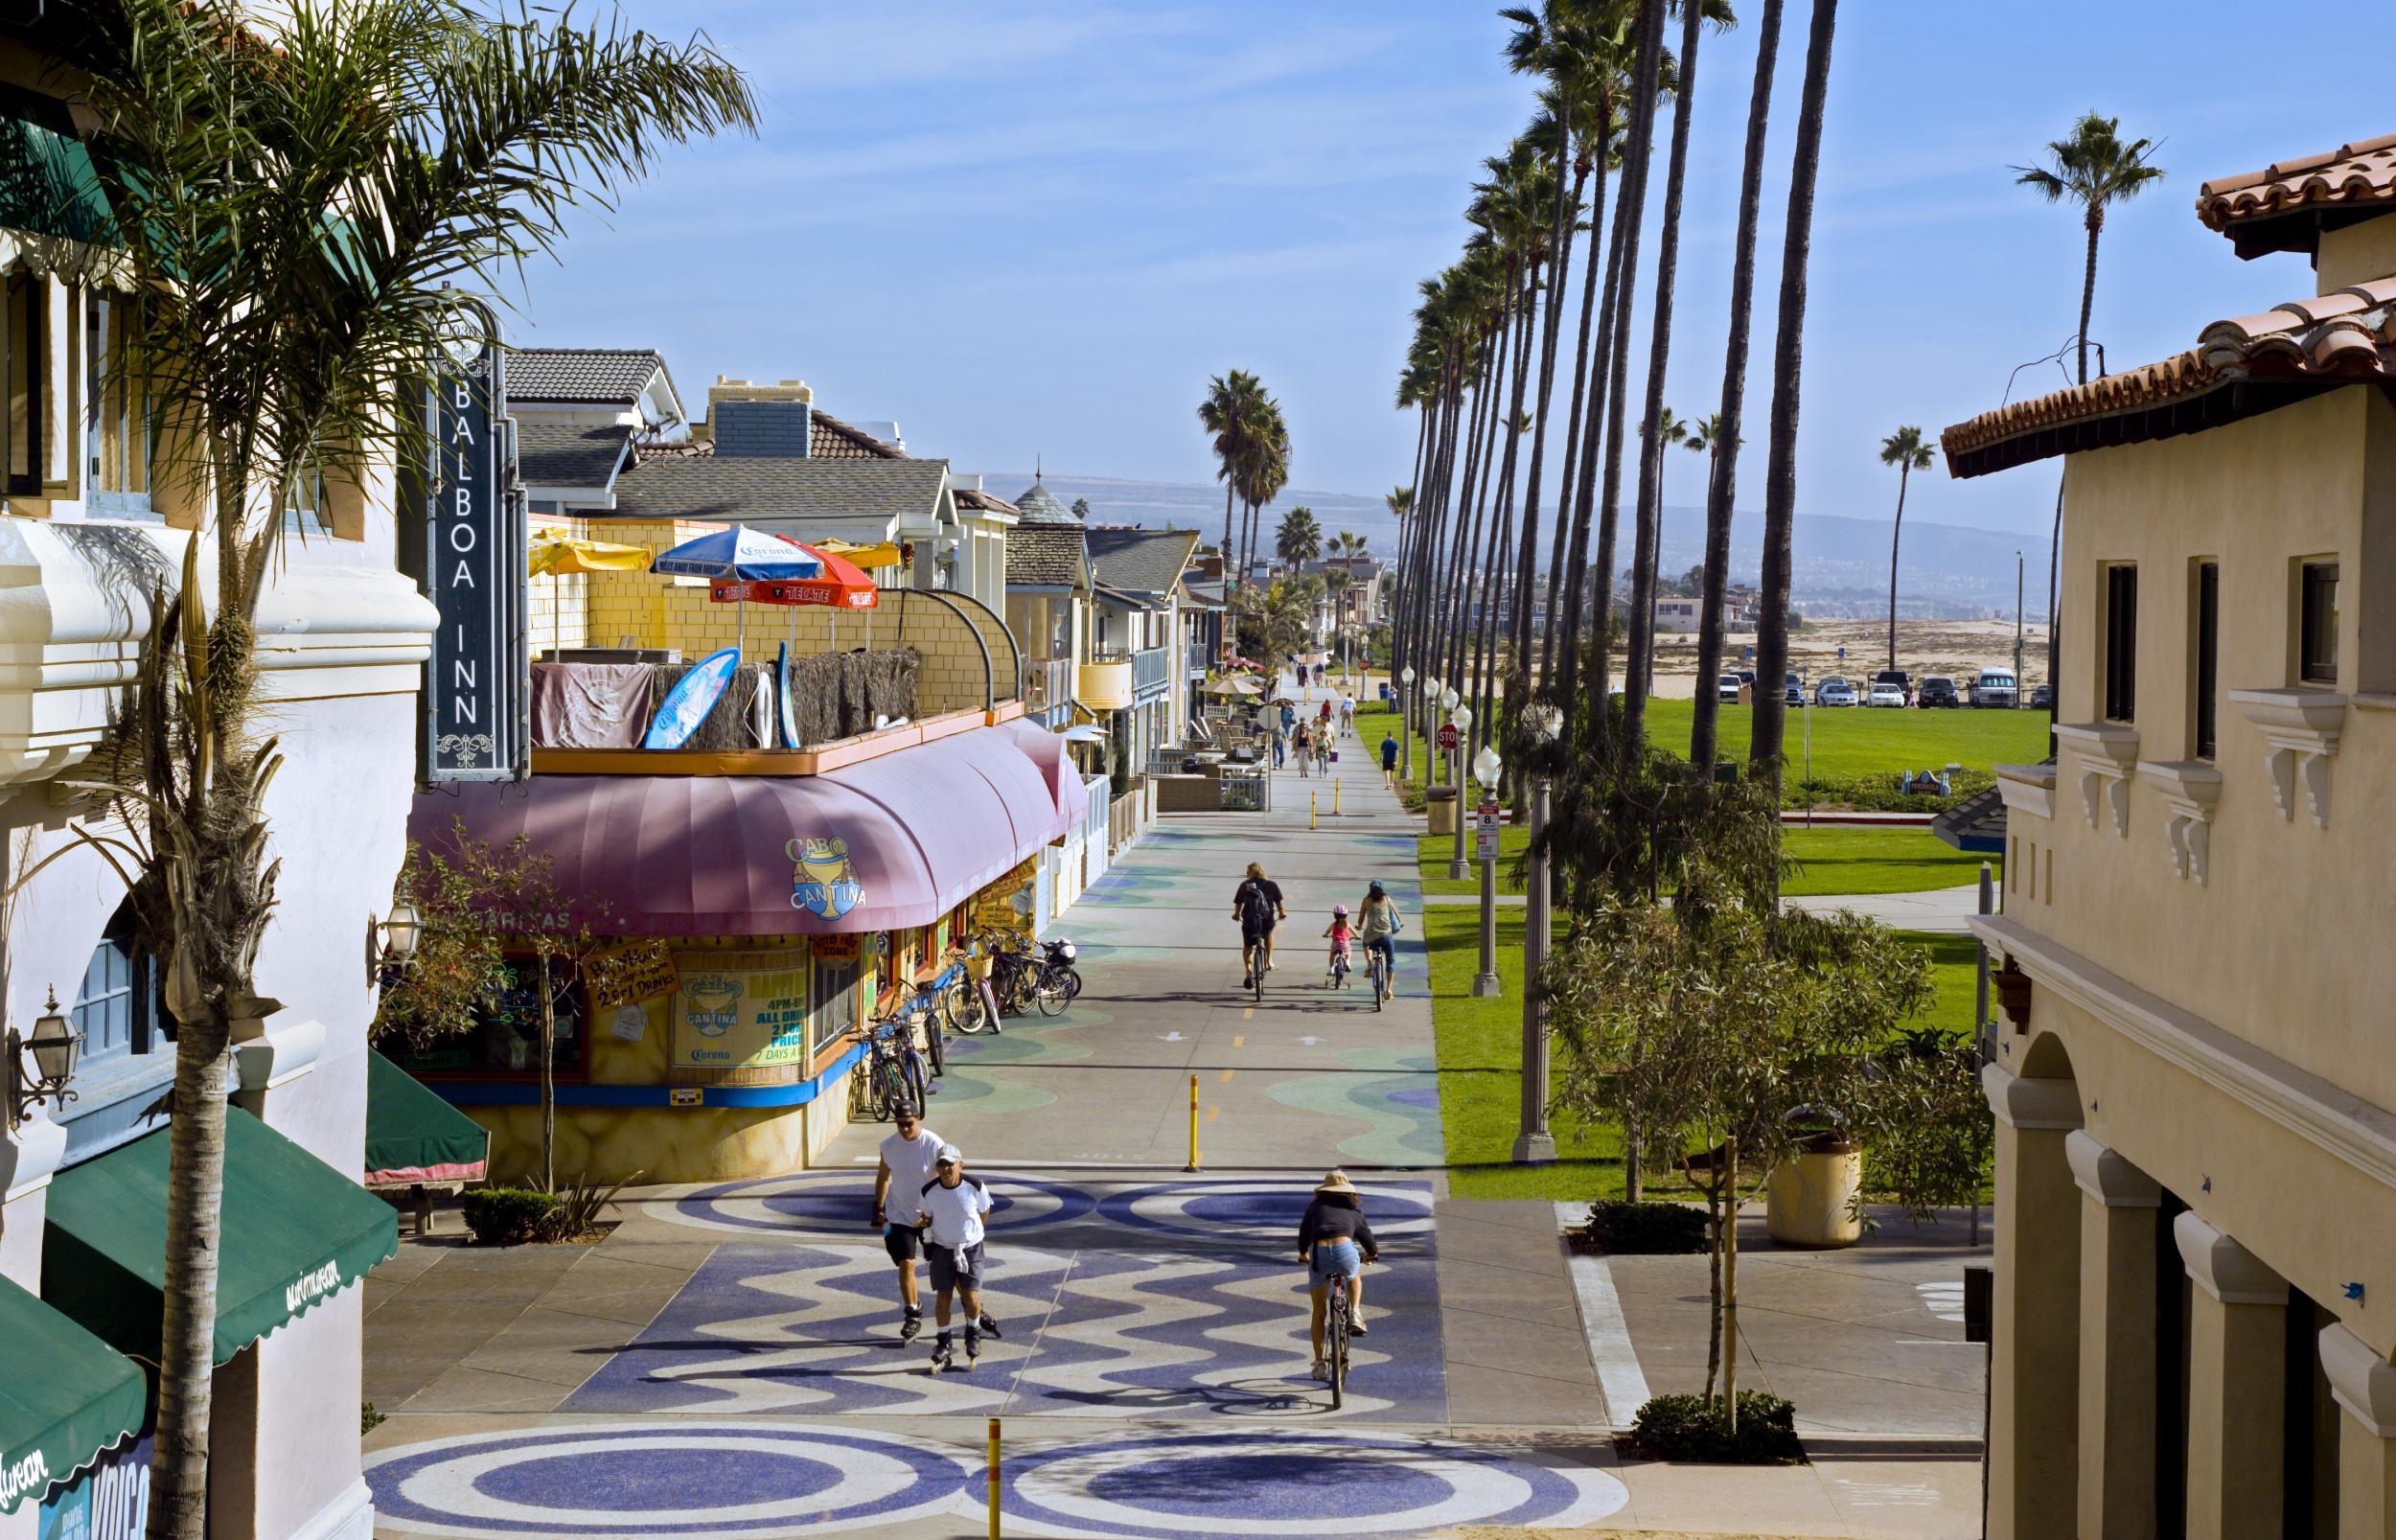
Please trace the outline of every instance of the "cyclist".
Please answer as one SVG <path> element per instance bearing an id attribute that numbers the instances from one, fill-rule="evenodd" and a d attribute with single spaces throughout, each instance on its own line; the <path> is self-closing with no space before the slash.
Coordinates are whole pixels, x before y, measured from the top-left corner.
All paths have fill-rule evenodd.
<path id="1" fill-rule="evenodd" d="M 985 1272 L 983 1254 L 984 1216 L 993 1209 L 993 1200 L 979 1180 L 965 1176 L 961 1152 L 953 1144 L 941 1144 L 936 1151 L 935 1175 L 921 1186 L 917 1200 L 918 1221 L 925 1230 L 932 1283 L 936 1293 L 935 1315 L 938 1330 L 933 1361 L 936 1370 L 954 1368 L 950 1323 L 952 1296 L 961 1297 L 966 1322 L 964 1333 L 968 1368 L 978 1357 L 981 1336 L 1000 1337 L 998 1325 L 981 1307 L 980 1287 Z"/>
<path id="2" fill-rule="evenodd" d="M 914 1107 L 903 1103 L 894 1115 L 895 1132 L 882 1139 L 873 1204 L 873 1224 L 883 1230 L 887 1253 L 897 1267 L 904 1314 L 899 1335 L 902 1343 L 913 1340 L 922 1327 L 916 1268 L 923 1252 L 923 1230 L 918 1222 L 895 1223 L 889 1218 L 888 1196 L 894 1185 L 904 1200 L 900 1212 L 912 1215 L 916 1208 L 910 1196 L 933 1180 L 936 1156 L 944 1144 L 940 1137 L 923 1125 Z"/>
<path id="3" fill-rule="evenodd" d="M 1333 978 L 1339 977 L 1343 962 L 1349 956 L 1353 931 L 1349 923 L 1348 910 L 1345 905 L 1337 905 L 1334 909 L 1330 924 L 1323 934 L 1330 943 L 1327 966 Z"/>
<path id="4" fill-rule="evenodd" d="M 1260 863 L 1250 862 L 1245 877 L 1234 892 L 1233 913 L 1241 926 L 1242 936 L 1243 988 L 1252 985 L 1257 971 L 1273 972 L 1273 933 L 1277 919 L 1287 917 L 1283 890 L 1267 877 Z"/>
<path id="5" fill-rule="evenodd" d="M 1361 1313 L 1361 1264 L 1378 1261 L 1377 1243 L 1362 1209 L 1361 1195 L 1342 1170 L 1334 1169 L 1319 1184 L 1300 1225 L 1298 1253 L 1308 1265 L 1313 1378 L 1327 1382 L 1329 1372 L 1324 1350 L 1324 1329 L 1328 1289 L 1335 1281 L 1344 1284 L 1348 1301 L 1351 1335 L 1362 1337 L 1368 1333 Z"/>
<path id="6" fill-rule="evenodd" d="M 1369 952 L 1377 952 L 1383 959 L 1385 983 L 1389 994 L 1394 997 L 1394 937 L 1402 928 L 1402 916 L 1379 881 L 1372 881 L 1358 913 L 1358 935 Z"/>

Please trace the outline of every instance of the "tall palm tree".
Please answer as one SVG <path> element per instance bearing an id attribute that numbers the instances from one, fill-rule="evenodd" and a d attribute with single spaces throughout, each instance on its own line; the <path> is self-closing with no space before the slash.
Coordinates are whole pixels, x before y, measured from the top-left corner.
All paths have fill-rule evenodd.
<path id="1" fill-rule="evenodd" d="M 159 956 L 175 1044 L 149 1534 L 197 1540 L 206 1525 L 232 1031 L 281 1008 L 258 993 L 255 966 L 277 899 L 266 791 L 280 764 L 271 708 L 256 693 L 258 607 L 283 547 L 283 509 L 295 479 L 326 467 L 361 480 L 426 451 L 424 363 L 459 339 L 494 345 L 484 314 L 462 297 L 564 239 L 570 208 L 611 204 L 666 145 L 754 126 L 756 104 L 745 77 L 704 43 L 667 43 L 617 22 L 506 10 L 499 19 L 428 0 L 303 0 L 280 7 L 267 35 L 231 0 L 119 0 L 80 14 L 78 106 L 91 124 L 96 180 L 114 226 L 94 241 L 144 303 L 132 320 L 160 415 L 161 475 L 183 482 L 198 518 L 174 587 L 158 606 L 116 724 L 120 756 L 103 769 L 112 830 L 95 847 L 126 880 L 146 945 Z"/>
<path id="2" fill-rule="evenodd" d="M 1707 455 L 1710 480 L 1711 470 L 1717 447 L 1721 441 L 1721 415 L 1716 411 L 1688 424 L 1684 437 L 1679 441 L 1682 447 L 1693 452 Z"/>
<path id="3" fill-rule="evenodd" d="M 1762 580 L 1763 609 L 1758 624 L 1757 669 L 1760 679 L 1780 682 L 1786 669 L 1791 563 L 1790 543 L 1796 501 L 1796 445 L 1800 411 L 1802 351 L 1811 229 L 1837 0 L 1813 0 L 1785 231 L 1774 362 L 1774 393 L 1771 406 Z M 1752 714 L 1750 769 L 1780 787 L 1785 715 L 1783 692 L 1775 686 L 1758 691 Z M 1725 1342 L 1736 1341 L 1735 1329 L 1726 1325 Z"/>
<path id="4" fill-rule="evenodd" d="M 1719 677 L 1723 647 L 1721 610 L 1726 592 L 1738 455 L 1740 446 L 1766 137 L 1784 0 L 1764 0 L 1758 32 L 1758 56 L 1747 120 L 1720 407 L 1708 421 L 1707 436 L 1716 449 L 1710 460 L 1698 650 L 1698 680 Z M 1718 706 L 1714 692 L 1699 688 L 1693 712 L 1691 760 L 1697 765 L 1712 765 L 1716 760 Z M 1767 694 L 1779 698 L 1781 678 L 1760 674 Z"/>
<path id="5" fill-rule="evenodd" d="M 1901 482 L 1892 538 L 1888 637 L 1888 669 L 1896 669 L 1896 615 L 1899 552 L 1906 490 L 1912 469 L 1928 470 L 1934 458 L 1919 425 L 1902 425 L 1884 439 L 1879 453 L 1880 463 L 1900 469 Z"/>
<path id="6" fill-rule="evenodd" d="M 1282 562 L 1294 567 L 1318 559 L 1322 553 L 1324 536 L 1311 508 L 1302 505 L 1292 508 L 1281 519 L 1276 536 L 1276 551 Z"/>
<path id="7" fill-rule="evenodd" d="M 1196 408 L 1201 426 L 1212 436 L 1218 477 L 1226 485 L 1226 508 L 1223 545 L 1227 590 L 1237 587 L 1240 579 L 1233 541 L 1233 512 L 1240 482 L 1256 452 L 1256 446 L 1262 425 L 1262 410 L 1267 398 L 1257 376 L 1235 369 L 1211 379 L 1207 396 Z"/>
<path id="8" fill-rule="evenodd" d="M 2104 118 L 2091 110 L 2076 122 L 2068 137 L 2048 144 L 2049 167 L 2015 167 L 2017 184 L 2032 187 L 2051 203 L 2071 201 L 2081 208 L 2086 242 L 2079 324 L 2076 335 L 2077 383 L 2087 384 L 2088 328 L 2091 315 L 2100 239 L 2108 206 L 2133 197 L 2148 185 L 2164 177 L 2165 172 L 2148 161 L 2156 142 L 2144 138 L 2124 142 L 2119 135 L 2117 118 Z M 2060 616 L 2057 610 L 2057 581 L 2063 505 L 2062 485 L 2059 482 L 2050 550 L 2048 663 L 2050 681 L 2060 655 Z M 2060 710 L 2060 691 L 2053 691 L 2050 713 Z"/>
<path id="9" fill-rule="evenodd" d="M 1652 423 L 1642 425 L 1643 438 L 1653 438 L 1668 448 L 1686 444 L 1691 434 L 1691 425 L 1667 407 L 1663 407 Z"/>

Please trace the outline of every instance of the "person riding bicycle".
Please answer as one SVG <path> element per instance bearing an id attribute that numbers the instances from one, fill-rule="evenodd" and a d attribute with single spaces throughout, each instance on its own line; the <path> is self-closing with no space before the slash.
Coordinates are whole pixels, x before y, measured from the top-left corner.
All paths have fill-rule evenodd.
<path id="1" fill-rule="evenodd" d="M 1242 930 L 1243 988 L 1252 985 L 1258 971 L 1273 972 L 1273 931 L 1278 919 L 1286 917 L 1284 895 L 1279 885 L 1267 878 L 1260 863 L 1250 862 L 1245 877 L 1234 892 L 1233 911 Z"/>
<path id="2" fill-rule="evenodd" d="M 1362 1264 L 1378 1262 L 1378 1244 L 1362 1209 L 1361 1195 L 1342 1169 L 1333 1169 L 1319 1184 L 1300 1225 L 1298 1253 L 1308 1265 L 1313 1377 L 1326 1382 L 1330 1376 L 1325 1354 L 1324 1332 L 1328 1289 L 1334 1281 L 1343 1282 L 1347 1294 L 1351 1336 L 1368 1335 L 1361 1312 Z"/>
<path id="3" fill-rule="evenodd" d="M 1330 942 L 1327 966 L 1331 975 L 1335 979 L 1341 977 L 1349 958 L 1353 933 L 1348 908 L 1344 905 L 1335 906 L 1330 924 L 1323 933 Z"/>
<path id="4" fill-rule="evenodd" d="M 1394 975 L 1395 969 L 1394 937 L 1402 928 L 1402 916 L 1379 881 L 1370 883 L 1368 893 L 1358 912 L 1358 935 L 1369 952 L 1376 953 L 1382 957 L 1386 991 L 1394 997 L 1395 988 Z"/>

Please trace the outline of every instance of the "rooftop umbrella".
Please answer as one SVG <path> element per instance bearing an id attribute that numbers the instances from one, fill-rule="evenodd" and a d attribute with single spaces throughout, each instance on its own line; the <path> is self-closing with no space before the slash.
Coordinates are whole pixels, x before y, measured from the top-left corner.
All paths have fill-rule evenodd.
<path id="1" fill-rule="evenodd" d="M 649 570 L 663 575 L 754 581 L 816 578 L 823 573 L 822 560 L 783 537 L 736 524 L 679 544 L 654 558 Z M 736 613 L 736 652 L 741 645 L 745 608 Z"/>
<path id="2" fill-rule="evenodd" d="M 872 579 L 853 562 L 826 547 L 793 543 L 819 560 L 824 567 L 819 577 L 757 582 L 717 581 L 710 594 L 715 603 L 750 599 L 767 604 L 829 607 L 835 609 L 872 609 L 879 605 L 879 588 Z M 837 612 L 830 623 L 833 641 L 837 648 Z M 795 643 L 796 616 L 792 614 L 792 640 Z M 870 646 L 870 617 L 867 619 L 867 641 Z"/>
<path id="3" fill-rule="evenodd" d="M 868 569 L 903 565 L 906 559 L 901 546 L 890 540 L 863 545 L 836 539 L 813 543 L 809 548 L 820 554 L 836 554 L 845 558 L 856 566 Z"/>
<path id="4" fill-rule="evenodd" d="M 549 535 L 537 539 L 530 552 L 529 570 L 532 575 L 587 574 L 597 572 L 639 572 L 649 567 L 649 552 L 641 546 Z"/>

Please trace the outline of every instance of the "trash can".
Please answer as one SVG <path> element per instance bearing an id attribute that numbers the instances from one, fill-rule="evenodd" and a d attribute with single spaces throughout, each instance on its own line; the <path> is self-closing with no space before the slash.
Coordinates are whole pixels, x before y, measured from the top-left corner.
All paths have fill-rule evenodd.
<path id="1" fill-rule="evenodd" d="M 1835 1132 L 1819 1134 L 1802 1141 L 1768 1176 L 1766 1196 L 1766 1229 L 1770 1237 L 1781 1244 L 1809 1249 L 1838 1249 L 1854 1244 L 1861 1235 L 1860 1214 L 1855 1202 L 1861 1184 L 1861 1146 L 1853 1138 Z"/>
<path id="2" fill-rule="evenodd" d="M 1457 827 L 1458 800 L 1456 788 L 1444 786 L 1427 788 L 1425 793 L 1426 812 L 1428 818 L 1428 833 L 1435 835 L 1453 835 Z"/>

